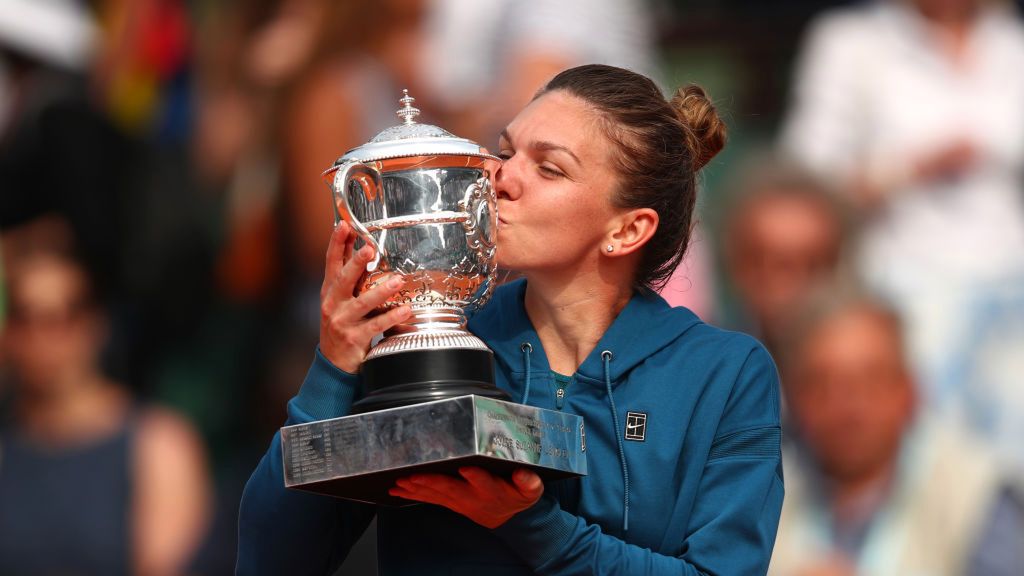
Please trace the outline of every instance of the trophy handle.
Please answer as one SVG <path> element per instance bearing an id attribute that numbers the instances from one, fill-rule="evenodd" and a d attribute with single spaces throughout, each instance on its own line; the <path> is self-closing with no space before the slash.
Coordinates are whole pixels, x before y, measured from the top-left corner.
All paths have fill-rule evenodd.
<path id="1" fill-rule="evenodd" d="M 494 263 L 495 249 L 494 239 L 491 235 L 495 229 L 497 214 L 496 198 L 488 176 L 480 178 L 468 187 L 463 199 L 459 204 L 459 209 L 467 214 L 467 219 L 462 223 L 466 233 L 468 246 L 477 252 L 481 263 L 489 263 L 484 269 L 485 277 L 481 289 L 469 299 L 466 305 L 466 309 L 479 309 L 489 300 L 495 287 L 497 268 Z"/>
<path id="2" fill-rule="evenodd" d="M 346 160 L 323 173 L 333 193 L 335 216 L 335 224 L 343 220 L 349 223 L 359 237 L 375 249 L 375 258 L 366 265 L 367 272 L 373 272 L 378 266 L 381 260 L 385 256 L 383 248 L 355 215 L 352 209 L 349 196 L 350 192 L 350 183 L 356 181 L 365 197 L 373 202 L 383 190 L 382 178 L 379 171 L 372 166 L 355 160 Z M 333 178 L 330 177 L 333 170 Z"/>

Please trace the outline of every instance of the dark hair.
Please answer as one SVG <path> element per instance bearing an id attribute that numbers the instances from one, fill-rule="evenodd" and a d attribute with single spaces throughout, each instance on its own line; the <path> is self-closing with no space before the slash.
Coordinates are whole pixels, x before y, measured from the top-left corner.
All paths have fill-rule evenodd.
<path id="1" fill-rule="evenodd" d="M 883 324 L 893 337 L 901 362 L 906 362 L 905 326 L 899 313 L 888 301 L 856 282 L 834 281 L 817 286 L 796 309 L 790 311 L 782 336 L 779 349 L 773 352 L 776 357 L 783 375 L 782 381 L 784 388 L 788 379 L 786 375 L 792 372 L 804 348 L 821 328 L 834 319 L 849 312 L 867 313 Z"/>
<path id="2" fill-rule="evenodd" d="M 606 136 L 618 147 L 617 164 L 622 180 L 612 202 L 623 208 L 652 208 L 658 213 L 660 222 L 652 239 L 645 247 L 636 275 L 636 284 L 655 289 L 666 282 L 684 255 L 689 242 L 696 199 L 696 172 L 724 147 L 726 136 L 725 126 L 702 88 L 693 84 L 679 89 L 668 101 L 654 82 L 643 75 L 617 67 L 593 64 L 569 69 L 558 74 L 537 93 L 535 99 L 546 93 L 559 90 L 580 98 L 593 107 L 602 119 Z"/>
<path id="3" fill-rule="evenodd" d="M 791 158 L 768 152 L 759 155 L 755 154 L 734 171 L 739 176 L 726 186 L 726 199 L 720 206 L 716 225 L 721 255 L 725 261 L 734 257 L 737 246 L 747 239 L 750 214 L 762 208 L 766 202 L 789 200 L 812 206 L 833 225 L 835 231 L 834 248 L 836 260 L 841 263 L 858 227 L 852 208 L 833 187 L 831 183 L 801 166 Z"/>

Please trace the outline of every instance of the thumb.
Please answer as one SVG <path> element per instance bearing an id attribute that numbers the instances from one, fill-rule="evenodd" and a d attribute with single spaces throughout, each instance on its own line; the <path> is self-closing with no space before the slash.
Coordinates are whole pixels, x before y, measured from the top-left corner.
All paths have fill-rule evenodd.
<path id="1" fill-rule="evenodd" d="M 543 482 L 537 474 L 524 468 L 520 468 L 515 471 L 512 476 L 513 482 L 518 490 L 522 495 L 531 499 L 539 497 L 543 491 Z"/>

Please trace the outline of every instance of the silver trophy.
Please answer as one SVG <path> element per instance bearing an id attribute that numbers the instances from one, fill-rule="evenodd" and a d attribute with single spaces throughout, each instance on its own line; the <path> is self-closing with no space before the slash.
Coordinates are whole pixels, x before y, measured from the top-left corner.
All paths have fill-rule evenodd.
<path id="1" fill-rule="evenodd" d="M 354 408 L 363 412 L 470 394 L 506 399 L 506 395 L 493 385 L 492 355 L 484 343 L 466 330 L 465 309 L 485 304 L 495 283 L 496 198 L 490 182 L 501 161 L 477 144 L 455 136 L 438 127 L 414 121 L 420 111 L 412 106 L 414 99 L 405 91 L 398 114 L 404 123 L 381 132 L 368 143 L 345 153 L 324 175 L 333 192 L 336 219 L 348 222 L 358 235 L 358 244 L 372 244 L 375 255 L 355 292 L 362 293 L 396 272 L 405 280 L 399 292 L 384 304 L 383 310 L 408 303 L 414 312 L 410 322 L 396 327 L 370 351 L 361 369 L 367 394 Z"/>
<path id="2" fill-rule="evenodd" d="M 414 99 L 404 90 L 399 125 L 384 130 L 366 144 L 346 152 L 324 175 L 333 194 L 336 221 L 345 220 L 357 234 L 357 246 L 371 244 L 376 251 L 356 289 L 357 295 L 396 273 L 405 281 L 400 291 L 382 306 L 382 310 L 406 304 L 412 307 L 412 319 L 394 328 L 370 350 L 360 369 L 365 394 L 353 407 L 353 416 L 282 428 L 285 482 L 290 487 L 376 503 L 403 504 L 386 494 L 395 479 L 422 470 L 453 473 L 460 465 L 482 465 L 497 473 L 510 473 L 516 466 L 530 466 L 549 479 L 586 473 L 584 424 L 579 416 L 510 403 L 507 394 L 494 385 L 493 355 L 486 345 L 466 329 L 466 310 L 486 304 L 495 285 L 496 200 L 491 181 L 501 161 L 471 140 L 459 138 L 436 126 L 415 122 L 420 111 L 412 106 Z"/>

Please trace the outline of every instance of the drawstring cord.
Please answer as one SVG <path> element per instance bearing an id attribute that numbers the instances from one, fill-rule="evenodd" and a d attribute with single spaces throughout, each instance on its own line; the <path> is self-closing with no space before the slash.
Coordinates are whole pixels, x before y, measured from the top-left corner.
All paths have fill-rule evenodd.
<path id="1" fill-rule="evenodd" d="M 629 523 L 629 481 L 628 468 L 625 457 L 622 435 L 618 420 L 617 411 L 612 394 L 610 368 L 610 363 L 613 357 L 612 352 L 606 350 L 601 353 L 603 362 L 606 388 L 609 404 L 612 414 L 624 484 L 624 501 L 623 532 L 628 531 Z M 530 358 L 533 348 L 529 342 L 523 342 L 520 347 L 523 354 L 523 360 L 525 367 L 525 382 L 523 395 L 521 400 L 521 404 L 527 404 L 531 385 L 531 367 Z"/>
<path id="2" fill-rule="evenodd" d="M 603 360 L 606 389 L 613 420 L 623 477 L 624 485 L 624 503 L 623 532 L 628 531 L 629 513 L 629 482 L 628 469 L 624 453 L 623 442 L 623 438 L 618 421 L 617 412 L 612 394 L 610 371 L 610 363 L 613 356 L 611 351 L 605 350 L 600 354 Z"/>
<path id="3" fill-rule="evenodd" d="M 523 359 L 525 366 L 525 389 L 520 403 L 525 405 L 528 401 L 531 383 L 531 370 L 530 355 L 533 349 L 532 345 L 528 342 L 523 342 L 521 345 L 521 350 L 523 353 Z"/>

